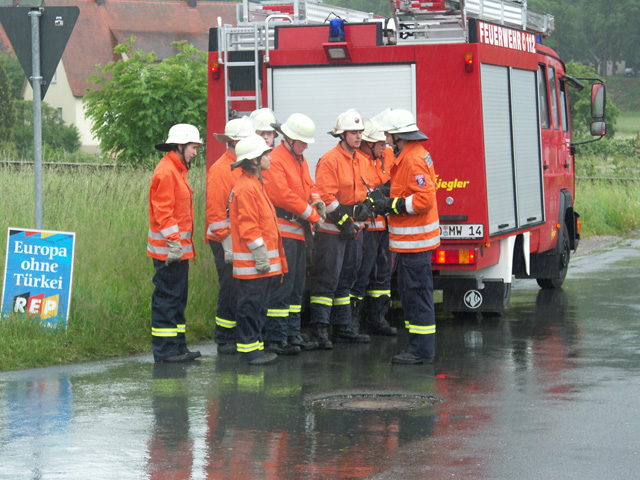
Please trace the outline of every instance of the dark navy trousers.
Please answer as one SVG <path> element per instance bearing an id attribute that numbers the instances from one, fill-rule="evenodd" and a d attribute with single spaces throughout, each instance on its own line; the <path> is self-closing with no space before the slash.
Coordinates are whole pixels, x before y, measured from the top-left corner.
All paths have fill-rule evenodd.
<path id="1" fill-rule="evenodd" d="M 189 260 L 177 261 L 166 267 L 165 261 L 153 259 L 155 273 L 152 280 L 155 287 L 152 296 L 151 306 L 152 326 L 152 351 L 156 360 L 161 360 L 171 356 L 182 354 L 187 351 L 185 332 L 186 320 L 184 315 L 188 298 L 188 288 Z"/>
<path id="2" fill-rule="evenodd" d="M 269 342 L 278 342 L 286 340 L 288 336 L 293 336 L 300 333 L 301 319 L 301 310 L 305 284 L 307 255 L 305 241 L 284 237 L 282 240 L 288 268 L 288 272 L 284 274 L 282 283 L 273 284 L 273 290 L 271 294 L 267 320 L 265 328 L 265 340 Z"/>
<path id="3" fill-rule="evenodd" d="M 435 354 L 435 314 L 433 298 L 433 283 L 431 267 L 431 251 L 412 253 L 396 253 L 398 289 L 404 313 L 405 325 L 408 330 L 409 342 L 409 353 L 422 358 L 433 358 Z"/>
<path id="4" fill-rule="evenodd" d="M 237 293 L 236 280 L 233 276 L 233 265 L 224 263 L 224 251 L 220 242 L 213 241 L 209 240 L 209 244 L 213 253 L 217 272 L 219 285 L 217 311 L 216 313 L 214 339 L 216 344 L 236 344 L 236 323 L 235 316 L 237 300 Z"/>

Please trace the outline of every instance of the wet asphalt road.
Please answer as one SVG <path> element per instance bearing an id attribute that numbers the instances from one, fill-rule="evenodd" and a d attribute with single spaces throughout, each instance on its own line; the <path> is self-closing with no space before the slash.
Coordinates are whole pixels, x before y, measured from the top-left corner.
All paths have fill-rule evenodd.
<path id="1" fill-rule="evenodd" d="M 406 346 L 406 338 L 375 338 L 370 345 L 337 345 L 333 351 L 307 352 L 297 357 L 279 358 L 276 365 L 261 367 L 240 366 L 235 357 L 217 356 L 212 344 L 198 346 L 204 355 L 201 363 L 192 366 L 154 365 L 151 355 L 61 367 L 0 373 L 0 479 L 173 479 L 428 479 L 461 478 L 496 479 L 638 479 L 640 467 L 640 240 L 631 240 L 610 251 L 574 258 L 563 290 L 540 291 L 534 281 L 516 281 L 509 310 L 505 318 L 457 320 L 441 313 L 437 322 L 437 357 L 434 365 L 398 366 L 389 364 L 390 356 Z"/>

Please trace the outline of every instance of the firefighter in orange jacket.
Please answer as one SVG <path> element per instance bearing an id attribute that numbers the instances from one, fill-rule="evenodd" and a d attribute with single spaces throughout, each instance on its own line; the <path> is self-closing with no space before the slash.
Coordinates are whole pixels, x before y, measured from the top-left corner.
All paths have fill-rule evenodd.
<path id="1" fill-rule="evenodd" d="M 187 348 L 185 333 L 186 320 L 184 314 L 188 296 L 188 287 L 189 259 L 194 258 L 196 254 L 193 242 L 194 213 L 193 208 L 193 192 L 186 178 L 193 158 L 197 153 L 197 147 L 203 143 L 196 127 L 188 124 L 177 124 L 170 128 L 166 142 L 154 146 L 158 150 L 166 153 L 155 168 L 151 181 L 149 196 L 149 225 L 147 255 L 152 258 L 155 270 L 153 281 L 155 287 L 152 297 L 152 348 L 155 362 L 188 362 L 200 357 L 200 352 L 192 352 Z"/>
<path id="2" fill-rule="evenodd" d="M 315 123 L 308 117 L 299 113 L 293 113 L 284 124 L 274 124 L 284 137 L 283 142 L 270 153 L 272 160 L 270 169 L 264 172 L 265 188 L 275 207 L 289 271 L 284 275 L 283 282 L 272 292 L 265 332 L 265 340 L 270 351 L 283 355 L 292 355 L 304 350 L 312 350 L 318 348 L 318 344 L 303 337 L 300 330 L 301 324 L 301 310 L 307 270 L 307 244 L 312 243 L 311 228 L 319 229 L 324 219 L 325 205 L 316 191 L 316 187 L 310 175 L 308 165 L 303 153 L 309 143 L 314 143 Z"/>
<path id="3" fill-rule="evenodd" d="M 392 145 L 397 159 L 391 170 L 390 196 L 377 211 L 389 215 L 390 248 L 396 255 L 398 290 L 402 302 L 409 341 L 409 350 L 393 356 L 392 363 L 403 364 L 418 364 L 431 361 L 435 355 L 435 316 L 433 298 L 433 282 L 431 270 L 431 251 L 440 245 L 439 220 L 436 199 L 435 174 L 431 156 L 420 143 L 429 138 L 418 129 L 413 114 L 406 110 L 388 110 L 384 116 L 383 127 L 387 136 L 387 142 Z"/>
<path id="4" fill-rule="evenodd" d="M 207 174 L 206 203 L 206 216 L 207 232 L 206 237 L 213 253 L 218 279 L 219 287 L 214 337 L 217 348 L 218 354 L 237 354 L 235 327 L 236 290 L 232 272 L 231 231 L 228 216 L 228 207 L 229 197 L 233 187 L 240 175 L 240 170 L 231 170 L 231 164 L 236 161 L 235 146 L 242 138 L 255 134 L 253 122 L 248 116 L 232 120 L 227 123 L 223 134 L 214 134 L 217 140 L 227 142 L 227 150 L 209 169 Z"/>
<path id="5" fill-rule="evenodd" d="M 362 158 L 359 149 L 364 128 L 362 116 L 353 108 L 338 116 L 333 131 L 328 133 L 340 139 L 337 146 L 321 157 L 316 169 L 316 179 L 318 191 L 326 206 L 327 219 L 315 236 L 314 259 L 310 282 L 310 321 L 312 328 L 312 340 L 318 342 L 321 349 L 333 349 L 333 342 L 367 343 L 371 340 L 367 335 L 361 334 L 351 328 L 350 290 L 356 278 L 359 250 L 362 246 L 359 234 L 363 224 L 369 216 L 369 210 L 365 204 L 367 189 L 363 179 L 366 159 Z M 332 325 L 332 339 L 328 339 L 328 325 Z"/>
<path id="6" fill-rule="evenodd" d="M 266 320 L 270 293 L 274 283 L 281 280 L 283 274 L 287 272 L 287 265 L 277 221 L 275 210 L 264 189 L 261 171 L 269 169 L 271 160 L 269 154 L 271 149 L 261 137 L 255 134 L 239 141 L 236 147 L 237 161 L 232 164 L 232 168 L 242 167 L 242 174 L 234 186 L 230 199 L 229 213 L 232 232 L 233 272 L 237 287 L 236 328 L 237 347 L 241 359 L 253 365 L 260 365 L 273 362 L 278 355 L 271 352 L 265 353 L 262 332 Z"/>
<path id="7" fill-rule="evenodd" d="M 365 311 L 369 333 L 391 336 L 397 335 L 397 329 L 391 326 L 386 318 L 390 308 L 391 280 L 391 254 L 389 250 L 389 235 L 385 218 L 380 216 L 372 216 L 363 232 L 363 246 L 361 260 L 359 264 L 357 279 L 351 290 L 351 303 L 352 325 L 359 325 Z M 369 201 L 373 203 L 378 202 L 389 196 L 389 186 L 390 172 L 395 160 L 392 149 L 387 147 L 385 134 L 373 120 L 365 119 L 364 124 L 363 138 L 360 149 L 367 162 L 367 174 L 365 178 L 369 189 Z"/>

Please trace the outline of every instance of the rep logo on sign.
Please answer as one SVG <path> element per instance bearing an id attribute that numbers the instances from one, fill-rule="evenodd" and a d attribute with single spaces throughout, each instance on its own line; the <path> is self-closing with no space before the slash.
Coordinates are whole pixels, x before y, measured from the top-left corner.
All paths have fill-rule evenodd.
<path id="1" fill-rule="evenodd" d="M 48 325 L 65 325 L 68 317 L 71 293 L 75 239 L 75 233 L 16 229 L 8 228 L 7 253 L 1 311 L 6 315 L 11 314 L 24 314 L 29 317 L 39 317 Z"/>

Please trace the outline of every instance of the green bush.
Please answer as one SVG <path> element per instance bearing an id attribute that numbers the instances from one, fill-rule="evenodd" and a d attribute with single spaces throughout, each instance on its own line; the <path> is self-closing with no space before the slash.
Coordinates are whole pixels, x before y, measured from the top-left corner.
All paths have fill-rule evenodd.
<path id="1" fill-rule="evenodd" d="M 16 118 L 15 100 L 11 95 L 11 82 L 9 77 L 7 74 L 2 62 L 0 62 L 0 145 L 7 146 L 13 141 L 13 128 Z"/>
<path id="2" fill-rule="evenodd" d="M 58 111 L 42 102 L 42 134 L 43 156 L 52 155 L 59 153 L 69 154 L 77 151 L 81 147 L 79 132 L 75 125 L 68 126 L 60 119 Z M 16 102 L 17 118 L 14 129 L 14 138 L 19 158 L 33 158 L 33 102 L 21 100 Z"/>
<path id="3" fill-rule="evenodd" d="M 201 134 L 206 131 L 207 103 L 207 54 L 184 42 L 172 43 L 179 53 L 159 62 L 154 53 L 145 53 L 133 48 L 135 36 L 123 44 L 115 46 L 114 53 L 126 56 L 126 60 L 109 63 L 88 79 L 95 87 L 84 97 L 88 115 L 93 121 L 92 131 L 100 141 L 102 151 L 108 152 L 122 164 L 148 166 L 149 157 L 154 151 L 154 145 L 165 140 L 171 126 L 178 123 L 189 123 L 199 128 Z M 200 158 L 205 159 L 207 155 L 201 154 Z"/>

